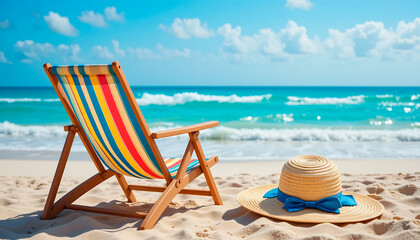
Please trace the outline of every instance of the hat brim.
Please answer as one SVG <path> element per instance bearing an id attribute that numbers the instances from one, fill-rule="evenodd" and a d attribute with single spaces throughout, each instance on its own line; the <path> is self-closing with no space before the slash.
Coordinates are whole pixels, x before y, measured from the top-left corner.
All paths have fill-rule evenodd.
<path id="1" fill-rule="evenodd" d="M 283 203 L 276 198 L 263 198 L 264 194 L 270 190 L 279 187 L 276 185 L 265 185 L 256 187 L 243 191 L 237 195 L 237 200 L 241 205 L 249 210 L 262 215 L 273 218 L 288 221 L 307 223 L 345 223 L 365 221 L 380 216 L 384 210 L 384 206 L 376 200 L 369 197 L 345 191 L 343 191 L 343 194 L 348 195 L 353 195 L 357 203 L 357 206 L 343 206 L 340 210 L 340 214 L 326 212 L 316 209 L 308 208 L 295 212 L 289 212 L 283 208 Z"/>

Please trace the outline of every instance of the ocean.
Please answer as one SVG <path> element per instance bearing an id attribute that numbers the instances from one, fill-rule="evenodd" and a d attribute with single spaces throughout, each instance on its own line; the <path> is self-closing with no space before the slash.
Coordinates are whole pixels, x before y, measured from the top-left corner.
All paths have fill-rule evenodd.
<path id="1" fill-rule="evenodd" d="M 201 132 L 200 138 L 206 155 L 218 155 L 221 160 L 232 161 L 287 159 L 297 155 L 314 154 L 332 158 L 363 159 L 385 159 L 420 158 L 420 87 L 131 87 L 151 132 L 214 120 L 221 122 L 219 127 Z M 29 87 L 25 88 L 0 88 L 0 154 L 0 158 L 9 158 L 20 159 L 25 158 L 54 159 L 58 157 L 66 136 L 62 126 L 69 125 L 70 121 L 53 88 Z M 164 157 L 181 157 L 187 144 L 187 136 L 156 140 Z M 76 139 L 72 151 L 83 160 L 88 158 L 79 139 Z"/>

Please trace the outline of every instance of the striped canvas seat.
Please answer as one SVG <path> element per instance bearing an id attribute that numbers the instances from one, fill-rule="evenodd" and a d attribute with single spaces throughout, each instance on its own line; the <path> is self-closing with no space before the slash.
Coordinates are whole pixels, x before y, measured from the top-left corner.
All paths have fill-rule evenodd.
<path id="1" fill-rule="evenodd" d="M 177 173 L 182 159 L 180 158 L 164 158 L 165 163 L 167 166 L 172 177 L 176 177 L 175 176 Z M 197 167 L 199 166 L 199 161 L 196 159 L 191 159 L 187 169 L 187 173 L 188 173 L 193 170 Z"/>
<path id="2" fill-rule="evenodd" d="M 93 67 L 81 66 L 55 66 L 51 68 L 51 72 L 56 75 L 63 90 L 69 101 L 70 105 L 100 160 L 110 169 L 118 173 L 139 178 L 146 178 L 151 179 L 164 177 L 158 163 L 145 134 L 149 129 L 142 129 L 127 96 L 127 89 L 124 90 L 122 85 L 111 65 L 101 65 Z M 180 163 L 180 159 L 164 159 L 172 176 L 176 175 Z M 189 172 L 198 164 L 198 160 L 192 160 L 188 167 Z"/>
<path id="3" fill-rule="evenodd" d="M 109 65 L 52 66 L 48 63 L 44 64 L 44 69 L 73 124 L 64 127 L 67 135 L 41 218 L 42 219 L 52 219 L 66 209 L 137 218 L 144 218 L 139 229 L 151 229 L 177 194 L 211 196 L 215 204 L 222 205 L 223 203 L 210 170 L 218 161 L 217 155 L 206 159 L 198 137 L 200 131 L 218 126 L 219 121 L 211 121 L 173 129 L 151 133 L 135 98 L 126 79 L 119 63 L 115 62 Z M 138 201 L 132 191 L 162 192 L 162 194 L 149 211 L 145 212 L 119 210 L 112 208 L 95 207 L 73 204 L 76 200 L 101 183 L 115 176 L 129 203 Z M 84 181 L 57 201 L 55 201 L 75 135 L 79 136 L 97 169 L 98 173 Z M 154 140 L 188 133 L 189 140 L 182 158 L 163 158 Z M 162 179 L 166 180 L 166 186 L 134 185 L 127 182 L 124 175 L 140 178 L 151 179 Z M 209 189 L 193 189 L 185 187 L 200 175 L 204 175 Z M 194 153 L 198 159 L 191 159 Z"/>

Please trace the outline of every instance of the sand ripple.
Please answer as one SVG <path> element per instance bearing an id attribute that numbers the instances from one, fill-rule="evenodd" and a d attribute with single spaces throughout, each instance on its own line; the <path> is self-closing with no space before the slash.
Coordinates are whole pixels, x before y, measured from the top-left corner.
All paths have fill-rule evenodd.
<path id="1" fill-rule="evenodd" d="M 266 184 L 275 184 L 278 180 L 278 175 L 263 176 L 247 174 L 240 174 L 223 178 L 215 178 L 224 202 L 224 206 L 214 206 L 211 198 L 181 195 L 174 199 L 154 229 L 146 231 L 137 231 L 137 227 L 141 224 L 141 220 L 66 210 L 53 220 L 44 221 L 38 220 L 51 182 L 51 177 L 0 177 L 0 239 L 32 238 L 37 239 L 50 239 L 60 237 L 75 237 L 87 239 L 240 239 L 405 239 L 420 239 L 420 173 L 413 174 L 387 174 L 355 175 L 345 174 L 342 179 L 344 189 L 371 197 L 381 202 L 387 209 L 379 219 L 353 224 L 307 224 L 286 222 L 262 217 L 243 208 L 236 201 L 236 194 L 250 187 Z M 124 195 L 112 178 L 76 202 L 93 206 L 110 207 L 121 209 L 132 209 L 138 211 L 147 211 L 159 194 L 136 192 L 137 203 L 126 203 Z M 61 196 L 82 180 L 75 178 L 64 178 L 59 195 Z M 190 187 L 201 188 L 206 186 L 204 178 L 200 177 Z M 150 182 L 140 184 L 163 185 L 160 181 Z M 128 179 L 132 183 L 140 183 L 139 179 Z"/>

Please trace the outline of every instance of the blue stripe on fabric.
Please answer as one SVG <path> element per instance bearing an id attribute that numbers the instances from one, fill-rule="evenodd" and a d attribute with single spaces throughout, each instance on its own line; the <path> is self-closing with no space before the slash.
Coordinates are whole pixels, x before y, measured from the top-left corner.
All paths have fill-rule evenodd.
<path id="1" fill-rule="evenodd" d="M 92 95 L 90 91 L 89 93 L 89 87 L 87 86 L 92 86 L 91 82 L 89 77 L 84 74 L 81 73 L 83 78 L 85 82 L 86 89 L 88 90 L 90 97 L 91 95 L 91 100 L 95 99 L 96 95 Z M 114 159 L 110 159 L 108 160 L 114 161 L 116 165 L 120 167 L 126 173 L 132 175 L 127 171 L 126 167 L 122 166 L 119 162 Z M 99 135 L 97 135 L 105 149 L 109 152 L 107 153 L 112 157 L 114 157 L 109 151 L 102 138 L 99 133 Z M 79 94 L 81 97 L 83 104 L 85 105 L 85 102 L 87 105 L 86 99 Z M 93 120 L 92 125 L 94 128 L 97 127 L 94 121 Z M 102 159 L 101 155 L 98 155 L 102 162 L 106 162 Z M 79 66 L 79 72 L 81 68 L 82 70 L 84 72 L 84 68 Z M 92 118 L 92 116 L 90 112 L 86 113 L 91 116 Z M 95 149 L 94 145 L 91 146 Z M 85 109 L 88 109 L 86 106 L 85 107 Z M 93 138 L 92 141 L 95 141 Z M 76 81 L 80 84 L 78 81 L 78 80 Z M 84 130 L 87 131 L 87 129 Z M 104 132 L 106 131 L 105 129 Z"/>
<path id="2" fill-rule="evenodd" d="M 199 163 L 198 159 L 195 160 L 189 163 L 188 167 L 187 168 L 187 173 L 196 167 Z M 169 169 L 169 172 L 172 173 L 177 172 L 180 166 L 181 162 L 179 164 Z"/>
<path id="3" fill-rule="evenodd" d="M 93 116 L 91 112 L 85 96 L 84 95 L 83 91 L 80 85 L 81 85 L 79 80 L 74 70 L 74 66 L 70 66 L 72 67 L 69 67 L 69 71 L 72 75 L 72 78 L 75 84 L 75 86 L 79 94 L 80 99 L 86 111 L 86 113 L 96 136 L 97 136 L 101 143 L 108 153 L 112 156 L 112 155 L 109 151 L 108 147 L 104 144 L 104 141 L 94 120 Z M 101 155 L 97 155 L 103 163 L 105 165 L 112 170 L 106 163 L 107 162 L 103 160 Z M 123 171 L 127 170 L 119 165 Z M 85 132 L 89 131 L 85 128 Z M 92 139 L 93 142 L 96 139 Z"/>
<path id="4" fill-rule="evenodd" d="M 120 80 L 116 75 L 113 69 L 112 70 L 112 65 L 109 65 L 109 70 L 113 78 L 118 90 L 127 113 L 137 135 L 149 158 L 152 162 L 156 169 L 157 169 L 163 174 L 152 150 L 137 119 L 133 110 L 128 100 L 127 95 L 124 91 L 120 82 Z M 117 78 L 118 82 L 114 80 L 116 80 Z"/>
<path id="5" fill-rule="evenodd" d="M 89 76 L 86 74 L 83 66 L 79 67 L 79 71 L 83 77 L 86 85 L 86 87 L 89 93 L 89 96 L 91 96 L 92 104 L 96 110 L 98 118 L 106 136 L 108 141 L 115 153 L 118 157 L 131 171 L 135 173 L 140 176 L 138 176 L 132 175 L 132 174 L 125 170 L 127 173 L 135 177 L 146 178 L 148 178 L 137 171 L 131 166 L 125 158 L 119 149 L 119 148 L 114 138 L 106 120 L 103 112 L 101 108 L 95 92 L 93 88 L 93 85 Z M 125 169 L 118 161 L 114 159 L 114 162 L 123 169 Z M 112 156 L 110 152 L 108 153 Z M 90 87 L 87 86 L 89 85 Z"/>
<path id="6" fill-rule="evenodd" d="M 64 86 L 64 84 L 62 78 L 58 72 L 57 69 L 57 67 L 52 67 L 51 70 L 52 73 L 56 75 L 57 78 L 62 86 L 62 88 L 64 92 L 65 93 L 69 103 L 72 108 L 74 113 L 76 117 L 80 124 L 80 122 L 81 122 L 78 115 L 76 114 L 76 110 L 71 101 L 70 102 L 70 97 L 68 92 Z M 109 168 L 102 159 L 100 155 L 94 147 L 92 147 L 94 150 L 98 157 L 101 161 L 102 162 Z M 89 143 L 93 146 L 91 139 L 88 136 L 87 140 L 88 138 Z"/>

